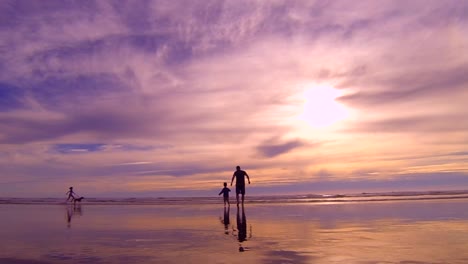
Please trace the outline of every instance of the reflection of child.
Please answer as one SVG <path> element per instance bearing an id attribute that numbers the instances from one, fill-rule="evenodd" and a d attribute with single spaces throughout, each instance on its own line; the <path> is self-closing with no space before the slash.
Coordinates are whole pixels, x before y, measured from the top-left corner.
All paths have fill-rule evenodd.
<path id="1" fill-rule="evenodd" d="M 65 194 L 67 195 L 68 194 L 67 202 L 68 201 L 73 201 L 75 199 L 75 195 L 74 197 L 75 193 L 73 191 L 73 187 L 69 187 L 69 191 Z"/>
<path id="2" fill-rule="evenodd" d="M 229 200 L 229 194 L 230 190 L 231 189 L 227 188 L 227 182 L 224 182 L 224 188 L 220 191 L 219 195 L 223 194 L 224 200 L 224 205 L 228 204 L 229 205 L 230 205 Z"/>

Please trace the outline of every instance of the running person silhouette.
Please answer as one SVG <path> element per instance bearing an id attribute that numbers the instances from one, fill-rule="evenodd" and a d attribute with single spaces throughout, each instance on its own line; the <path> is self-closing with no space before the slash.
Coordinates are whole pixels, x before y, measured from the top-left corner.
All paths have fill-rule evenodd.
<path id="1" fill-rule="evenodd" d="M 73 188 L 74 187 L 69 187 L 69 191 L 65 194 L 69 196 L 68 197 L 66 201 L 68 202 L 69 201 L 74 201 L 76 193 L 74 193 Z"/>
<path id="2" fill-rule="evenodd" d="M 245 171 L 241 170 L 240 166 L 236 166 L 236 170 L 233 174 L 231 182 L 231 187 L 234 180 L 235 178 L 236 180 L 236 196 L 237 204 L 239 204 L 239 194 L 243 195 L 242 196 L 242 203 L 244 203 L 245 189 L 245 177 L 247 177 L 248 181 L 249 185 L 250 184 L 250 180 L 249 176 Z"/>

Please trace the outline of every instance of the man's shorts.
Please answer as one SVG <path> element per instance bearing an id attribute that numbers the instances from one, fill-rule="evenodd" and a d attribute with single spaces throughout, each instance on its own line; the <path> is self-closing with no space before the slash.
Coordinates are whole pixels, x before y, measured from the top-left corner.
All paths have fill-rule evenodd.
<path id="1" fill-rule="evenodd" d="M 245 195 L 245 185 L 239 185 L 241 186 L 236 185 L 236 194 L 240 194 Z"/>

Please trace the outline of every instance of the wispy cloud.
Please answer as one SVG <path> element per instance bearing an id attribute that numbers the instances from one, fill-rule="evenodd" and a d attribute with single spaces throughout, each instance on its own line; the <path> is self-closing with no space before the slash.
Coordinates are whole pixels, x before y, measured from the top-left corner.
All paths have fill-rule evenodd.
<path id="1" fill-rule="evenodd" d="M 300 147 L 304 145 L 303 143 L 298 140 L 295 140 L 282 143 L 278 142 L 274 142 L 277 140 L 270 140 L 265 142 L 261 145 L 257 147 L 258 151 L 260 152 L 262 156 L 269 157 L 274 157 L 283 154 L 287 153 L 298 147 Z"/>

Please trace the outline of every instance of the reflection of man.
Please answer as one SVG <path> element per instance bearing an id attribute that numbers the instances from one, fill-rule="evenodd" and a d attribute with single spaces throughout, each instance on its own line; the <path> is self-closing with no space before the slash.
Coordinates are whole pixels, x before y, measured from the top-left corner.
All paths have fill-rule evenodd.
<path id="1" fill-rule="evenodd" d="M 241 219 L 240 213 L 240 209 L 237 210 L 237 222 L 238 236 L 238 240 L 239 242 L 243 242 L 246 241 L 247 233 L 247 225 L 245 213 L 243 206 L 242 207 L 242 217 Z"/>
<path id="2" fill-rule="evenodd" d="M 245 177 L 247 177 L 249 185 L 250 183 L 250 179 L 247 173 L 239 168 L 241 167 L 237 165 L 236 170 L 233 174 L 231 182 L 231 187 L 235 177 L 236 181 L 236 196 L 237 204 L 239 204 L 239 194 L 243 195 L 242 196 L 242 203 L 244 203 L 245 187 Z"/>

